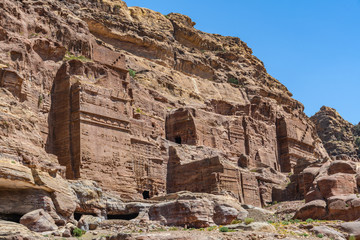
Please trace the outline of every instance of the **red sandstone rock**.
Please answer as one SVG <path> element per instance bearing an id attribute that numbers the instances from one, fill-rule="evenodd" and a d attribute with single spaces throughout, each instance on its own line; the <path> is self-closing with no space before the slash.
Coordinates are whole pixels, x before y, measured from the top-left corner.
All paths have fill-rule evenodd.
<path id="1" fill-rule="evenodd" d="M 345 194 L 354 194 L 356 187 L 357 189 L 354 175 L 350 174 L 337 173 L 329 176 L 325 176 L 318 179 L 317 182 L 318 187 L 321 193 L 324 198 L 328 198 L 334 196 Z"/>
<path id="2" fill-rule="evenodd" d="M 359 195 L 354 194 L 350 195 L 335 196 L 327 199 L 328 203 L 328 208 L 329 214 L 327 218 L 330 219 L 337 219 L 347 221 L 354 221 L 360 218 L 360 200 Z"/>
<path id="3" fill-rule="evenodd" d="M 55 222 L 53 218 L 46 212 L 42 209 L 38 209 L 28 213 L 21 217 L 20 222 L 22 224 L 29 228 L 31 230 L 37 232 L 53 231 L 57 229 L 58 228 L 55 224 Z"/>
<path id="4" fill-rule="evenodd" d="M 306 204 L 298 210 L 294 217 L 294 219 L 300 219 L 305 220 L 309 218 L 316 219 L 323 219 L 325 218 L 327 213 L 326 208 L 326 202 L 322 200 L 315 200 Z"/>
<path id="5" fill-rule="evenodd" d="M 58 223 L 72 218 L 74 211 L 78 214 L 128 214 L 145 212 L 149 205 L 136 203 L 126 204 L 117 198 L 136 200 L 184 190 L 231 195 L 240 202 L 260 206 L 273 201 L 273 188 L 284 183 L 284 176 L 274 171 L 301 173 L 295 166 L 300 161 L 310 162 L 328 157 L 316 133 L 314 126 L 303 112 L 303 106 L 291 97 L 291 93 L 280 83 L 266 72 L 263 63 L 252 54 L 252 50 L 240 39 L 204 33 L 195 29 L 191 19 L 181 14 L 170 14 L 168 18 L 151 10 L 134 7 L 129 9 L 123 1 L 70 1 L 57 1 L 50 0 L 30 2 L 6 0 L 0 6 L 0 101 L 1 161 L 5 167 L 0 177 L 1 205 L 14 214 L 23 214 L 36 207 L 45 209 Z M 200 209 L 199 220 L 185 220 L 195 222 L 226 222 L 235 216 L 231 207 L 220 205 L 214 210 L 202 208 L 197 204 L 207 200 L 200 199 L 190 203 L 180 203 L 190 209 Z M 285 196 L 300 197 L 305 194 L 293 192 L 300 187 L 301 178 L 295 175 Z M 128 69 L 134 69 L 136 74 L 129 78 Z M 78 181 L 68 184 L 63 178 Z M 110 193 L 105 197 L 99 187 Z M 23 199 L 27 199 L 21 207 L 16 208 Z M 239 84 L 228 83 L 235 78 Z M 98 183 L 94 184 L 81 180 L 92 180 Z M 216 218 L 205 215 L 214 212 Z"/>
<path id="6" fill-rule="evenodd" d="M 39 234 L 28 229 L 28 228 L 21 224 L 8 221 L 0 220 L 0 235 L 1 235 L 3 239 L 25 239 L 32 240 L 43 239 L 42 235 Z"/>
<path id="7" fill-rule="evenodd" d="M 149 208 L 149 216 L 150 220 L 159 221 L 165 225 L 184 226 L 201 228 L 202 227 L 207 227 L 215 224 L 222 225 L 230 224 L 235 219 L 244 219 L 247 215 L 247 213 L 233 198 L 224 196 L 217 196 L 209 194 L 197 193 L 182 192 L 175 194 L 170 194 L 164 197 L 156 198 L 163 200 L 168 200 L 167 202 L 155 204 Z"/>
<path id="8" fill-rule="evenodd" d="M 356 174 L 356 167 L 355 163 L 347 161 L 335 161 L 331 163 L 328 169 L 328 174 L 330 175 L 338 173 Z"/>
<path id="9" fill-rule="evenodd" d="M 204 228 L 214 224 L 214 220 L 210 217 L 213 215 L 213 211 L 212 206 L 210 201 L 205 199 L 199 200 L 177 200 L 175 201 L 157 204 L 151 207 L 149 212 L 150 220 L 154 220 L 159 221 L 165 225 L 174 226 L 186 226 L 198 228 Z"/>

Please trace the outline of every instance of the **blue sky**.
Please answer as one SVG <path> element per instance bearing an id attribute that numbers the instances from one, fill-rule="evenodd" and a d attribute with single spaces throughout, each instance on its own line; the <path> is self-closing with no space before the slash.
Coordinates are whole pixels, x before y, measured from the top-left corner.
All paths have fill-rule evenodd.
<path id="1" fill-rule="evenodd" d="M 254 55 L 263 61 L 269 73 L 280 81 L 293 93 L 293 97 L 304 104 L 306 115 L 311 116 L 324 105 L 335 108 L 344 118 L 356 125 L 360 120 L 360 0 L 227 0 L 223 1 L 203 0 L 184 0 L 178 1 L 166 0 L 126 0 L 128 6 L 136 6 L 145 7 L 166 14 L 174 11 L 190 16 L 196 24 L 196 28 L 206 32 L 238 37 L 245 42 L 253 49 Z"/>

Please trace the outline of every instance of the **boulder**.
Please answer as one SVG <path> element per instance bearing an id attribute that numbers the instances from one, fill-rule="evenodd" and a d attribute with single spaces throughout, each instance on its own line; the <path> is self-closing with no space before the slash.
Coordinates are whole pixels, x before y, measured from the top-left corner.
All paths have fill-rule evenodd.
<path id="1" fill-rule="evenodd" d="M 69 229 L 65 229 L 63 233 L 62 232 L 62 237 L 66 237 L 65 238 L 73 236 L 71 235 L 71 231 Z"/>
<path id="2" fill-rule="evenodd" d="M 338 173 L 345 173 L 352 174 L 356 174 L 356 167 L 355 163 L 348 161 L 343 161 L 339 160 L 331 163 L 328 169 L 328 174 L 331 175 Z"/>
<path id="3" fill-rule="evenodd" d="M 360 216 L 360 195 L 353 194 L 349 195 L 335 196 L 328 199 L 328 219 L 332 219 L 348 221 L 352 221 L 357 220 Z"/>
<path id="4" fill-rule="evenodd" d="M 338 240 L 346 240 L 345 235 L 341 233 L 332 228 L 325 226 L 316 226 L 309 230 L 315 234 L 315 235 L 322 234 L 322 235 L 327 237 L 331 239 Z"/>
<path id="5" fill-rule="evenodd" d="M 345 232 L 350 236 L 353 236 L 357 239 L 355 240 L 360 240 L 360 222 L 344 222 L 346 223 L 341 223 L 339 226 L 341 230 Z"/>
<path id="6" fill-rule="evenodd" d="M 77 198 L 76 205 L 76 212 L 80 213 L 95 214 L 99 215 L 106 207 L 105 201 L 105 197 L 101 189 L 96 182 L 89 180 L 70 180 L 70 188 L 74 191 Z"/>
<path id="7" fill-rule="evenodd" d="M 78 223 L 78 227 L 83 230 L 87 231 L 91 230 L 95 230 L 98 226 L 104 219 L 100 217 L 89 215 L 82 215 Z"/>
<path id="8" fill-rule="evenodd" d="M 252 222 L 254 223 L 246 224 L 243 223 L 230 225 L 225 226 L 228 227 L 230 229 L 238 229 L 246 231 L 250 231 L 265 232 L 274 232 L 276 231 L 275 227 L 268 223 L 264 222 Z"/>
<path id="9" fill-rule="evenodd" d="M 293 218 L 296 219 L 300 219 L 305 220 L 309 218 L 316 219 L 324 219 L 327 213 L 326 208 L 326 202 L 323 200 L 316 200 L 308 203 L 303 206 L 298 210 Z"/>
<path id="10" fill-rule="evenodd" d="M 149 216 L 150 220 L 155 220 L 167 225 L 184 226 L 200 228 L 210 226 L 215 224 L 220 225 L 226 225 L 231 223 L 235 219 L 244 219 L 247 215 L 247 211 L 243 209 L 237 200 L 228 196 L 220 196 L 202 193 L 181 192 L 173 194 L 169 194 L 163 197 L 153 198 L 157 200 L 167 201 L 165 202 L 156 204 L 150 207 L 149 212 Z"/>
<path id="11" fill-rule="evenodd" d="M 26 227 L 24 225 L 12 222 L 0 220 L 0 239 L 9 240 L 16 240 L 21 239 L 34 240 L 43 239 L 41 235 L 35 232 L 31 231 Z"/>
<path id="12" fill-rule="evenodd" d="M 22 224 L 27 227 L 32 231 L 38 232 L 53 231 L 58 229 L 53 218 L 46 212 L 42 209 L 38 209 L 28 213 L 21 217 L 20 222 Z"/>
<path id="13" fill-rule="evenodd" d="M 262 208 L 251 206 L 253 205 L 242 205 L 244 209 L 248 212 L 248 217 L 256 219 L 258 221 L 265 221 L 263 222 L 273 219 L 274 212 Z"/>
<path id="14" fill-rule="evenodd" d="M 198 228 L 202 228 L 210 226 L 215 224 L 212 218 L 214 214 L 212 203 L 207 199 L 196 199 L 194 200 L 179 200 L 156 204 L 151 207 L 149 211 L 150 220 L 160 221 L 163 225 L 185 226 Z"/>
<path id="15" fill-rule="evenodd" d="M 213 220 L 215 224 L 219 225 L 231 223 L 232 221 L 233 220 L 237 218 L 239 219 L 243 219 L 247 216 L 247 212 L 246 211 L 242 211 L 241 213 L 236 209 L 230 206 L 222 205 L 217 205 L 214 207 L 214 211 Z"/>
<path id="16" fill-rule="evenodd" d="M 352 174 L 337 173 L 329 176 L 320 177 L 317 181 L 317 185 L 321 193 L 324 198 L 328 198 L 333 196 L 345 194 L 352 194 L 355 192 L 356 186 L 355 178 L 353 174 Z"/>
<path id="17" fill-rule="evenodd" d="M 305 202 L 307 203 L 315 200 L 319 200 L 323 199 L 323 197 L 321 193 L 317 187 L 316 186 L 314 187 L 310 187 L 308 191 L 305 196 Z"/>

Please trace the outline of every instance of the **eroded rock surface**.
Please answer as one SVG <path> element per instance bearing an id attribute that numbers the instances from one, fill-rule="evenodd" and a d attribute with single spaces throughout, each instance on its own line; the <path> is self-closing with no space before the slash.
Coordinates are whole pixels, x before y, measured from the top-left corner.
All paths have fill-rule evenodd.
<path id="1" fill-rule="evenodd" d="M 21 217 L 20 222 L 22 224 L 29 228 L 31 230 L 37 232 L 41 232 L 52 231 L 57 230 L 58 227 L 55 224 L 55 222 L 53 218 L 46 212 L 42 209 L 38 209 L 28 213 Z"/>
<path id="2" fill-rule="evenodd" d="M 249 204 L 260 207 L 279 200 L 301 199 L 327 201 L 328 209 L 340 209 L 339 204 L 330 205 L 330 199 L 340 194 L 356 194 L 359 180 L 355 165 L 341 162 L 332 163 L 318 135 L 319 129 L 304 113 L 302 104 L 291 98 L 291 93 L 278 81 L 268 74 L 262 62 L 252 54 L 252 50 L 238 38 L 205 33 L 195 29 L 195 23 L 188 17 L 174 12 L 166 16 L 148 9 L 127 6 L 125 2 L 118 0 L 64 0 L 24 1 L 4 0 L 0 6 L 0 217 L 16 221 L 25 214 L 41 208 L 61 227 L 91 214 L 96 219 L 117 219 L 136 221 L 156 220 L 168 225 L 209 226 L 215 224 L 229 224 L 233 220 L 247 216 L 240 204 Z M 343 136 L 346 151 L 340 152 L 327 148 L 331 155 L 347 154 L 353 156 L 357 151 L 350 141 L 357 143 L 357 128 L 352 128 L 352 139 L 349 126 Z M 191 191 L 193 194 L 175 194 L 180 191 Z M 349 188 L 341 188 L 341 184 L 349 184 Z"/>
<path id="3" fill-rule="evenodd" d="M 330 155 L 336 159 L 351 160 L 358 160 L 360 155 L 360 136 L 359 125 L 355 126 L 343 119 L 335 109 L 329 107 L 323 106 L 311 119 L 315 124 L 319 136 L 322 140 L 326 149 Z"/>

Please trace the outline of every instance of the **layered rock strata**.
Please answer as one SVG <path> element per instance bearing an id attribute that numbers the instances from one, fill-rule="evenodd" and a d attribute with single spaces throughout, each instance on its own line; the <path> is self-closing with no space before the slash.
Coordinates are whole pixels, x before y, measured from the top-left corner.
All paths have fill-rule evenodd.
<path id="1" fill-rule="evenodd" d="M 150 206 L 138 204 L 122 204 L 114 195 L 124 200 L 140 200 L 184 190 L 233 196 L 240 202 L 259 206 L 274 201 L 274 187 L 286 185 L 285 175 L 295 171 L 298 162 L 329 158 L 312 124 L 304 113 L 302 104 L 291 98 L 291 93 L 279 82 L 268 74 L 262 62 L 253 55 L 251 49 L 238 38 L 205 33 L 195 29 L 192 20 L 186 16 L 173 13 L 166 16 L 150 10 L 136 7 L 127 7 L 123 1 L 78 0 L 66 1 L 19 1 L 5 0 L 0 5 L 0 88 L 1 108 L 0 121 L 2 134 L 0 139 L 2 172 L 0 178 L 1 204 L 0 213 L 9 218 L 17 218 L 33 210 L 42 209 L 48 212 L 58 225 L 74 220 L 80 214 L 94 214 L 104 216 L 126 215 L 130 218 L 137 214 L 145 213 Z M 93 200 L 102 195 L 99 187 L 108 194 L 106 200 Z M 91 190 L 94 196 L 84 193 L 80 186 Z M 286 194 L 294 196 L 298 188 L 295 187 Z M 88 184 L 87 180 L 95 180 L 97 184 Z"/>

